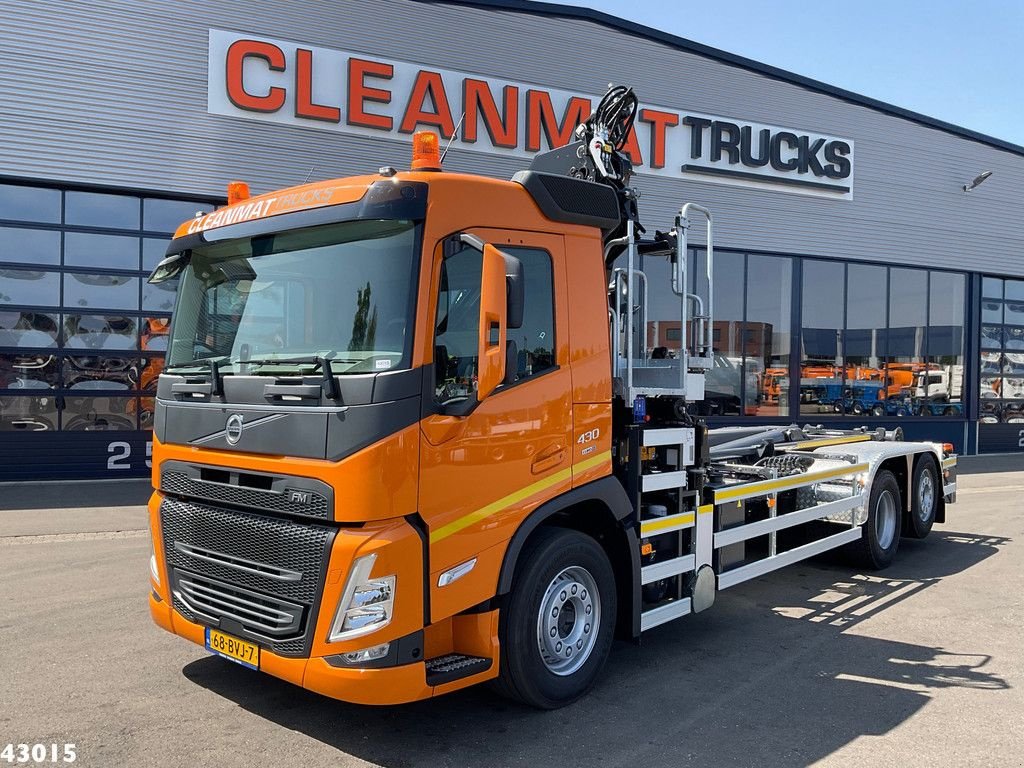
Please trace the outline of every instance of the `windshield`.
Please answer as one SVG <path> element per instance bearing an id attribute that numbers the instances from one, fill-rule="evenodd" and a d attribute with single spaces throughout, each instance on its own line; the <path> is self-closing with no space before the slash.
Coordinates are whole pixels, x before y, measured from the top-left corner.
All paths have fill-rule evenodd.
<path id="1" fill-rule="evenodd" d="M 215 363 L 228 372 L 281 373 L 293 368 L 315 364 L 317 357 L 329 359 L 334 374 L 366 373 L 408 367 L 419 227 L 414 222 L 397 220 L 362 220 L 211 244 L 195 249 L 181 277 L 168 354 L 168 368 Z"/>

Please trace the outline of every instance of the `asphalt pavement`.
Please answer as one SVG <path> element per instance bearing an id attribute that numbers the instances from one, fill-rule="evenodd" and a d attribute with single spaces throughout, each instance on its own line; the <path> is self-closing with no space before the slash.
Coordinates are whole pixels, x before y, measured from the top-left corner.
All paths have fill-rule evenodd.
<path id="1" fill-rule="evenodd" d="M 645 633 L 641 646 L 617 643 L 599 686 L 583 700 L 558 712 L 538 712 L 509 703 L 482 687 L 402 707 L 366 708 L 336 702 L 210 656 L 204 650 L 152 626 L 147 610 L 149 542 L 145 526 L 145 483 L 0 486 L 0 655 L 4 688 L 0 701 L 0 750 L 8 743 L 75 744 L 79 766 L 389 766 L 808 766 L 1024 766 L 1024 759 L 1024 471 L 962 476 L 959 502 L 926 542 L 903 540 L 896 564 L 880 574 L 861 574 L 837 556 L 820 558 L 723 592 L 712 609 Z"/>

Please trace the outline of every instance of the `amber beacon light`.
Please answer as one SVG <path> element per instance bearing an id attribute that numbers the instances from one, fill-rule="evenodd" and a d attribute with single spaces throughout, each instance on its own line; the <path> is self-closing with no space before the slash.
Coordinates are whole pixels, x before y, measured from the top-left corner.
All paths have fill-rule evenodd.
<path id="1" fill-rule="evenodd" d="M 228 205 L 230 205 L 250 198 L 250 191 L 248 186 L 245 182 L 237 181 L 231 181 L 227 186 Z"/>
<path id="2" fill-rule="evenodd" d="M 413 134 L 412 170 L 441 170 L 439 138 L 436 134 L 428 131 L 420 131 Z"/>

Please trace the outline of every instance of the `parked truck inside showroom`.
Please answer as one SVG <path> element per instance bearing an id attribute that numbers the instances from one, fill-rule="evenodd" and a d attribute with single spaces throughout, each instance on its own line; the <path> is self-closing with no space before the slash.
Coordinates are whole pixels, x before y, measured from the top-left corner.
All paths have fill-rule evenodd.
<path id="1" fill-rule="evenodd" d="M 714 365 L 712 213 L 694 204 L 683 205 L 670 232 L 642 239 L 629 165 L 621 151 L 638 104 L 630 89 L 612 88 L 570 145 L 539 156 L 510 182 L 441 171 L 437 136 L 416 134 L 412 170 L 338 179 L 250 197 L 242 184 L 230 185 L 228 206 L 182 224 L 151 280 L 180 280 L 154 419 L 150 610 L 156 624 L 233 661 L 338 699 L 371 704 L 410 702 L 491 680 L 508 696 L 544 709 L 565 705 L 595 684 L 614 637 L 635 639 L 658 624 L 712 607 L 719 591 L 832 548 L 850 547 L 869 569 L 888 566 L 904 536 L 925 538 L 956 495 L 955 459 L 950 445 L 903 442 L 901 433 L 788 425 L 711 429 L 693 412 L 703 401 L 707 371 Z M 640 258 L 669 260 L 684 340 L 675 356 L 652 355 L 639 309 L 647 299 Z M 702 276 L 688 293 L 687 234 L 698 215 L 708 235 L 692 266 Z"/>

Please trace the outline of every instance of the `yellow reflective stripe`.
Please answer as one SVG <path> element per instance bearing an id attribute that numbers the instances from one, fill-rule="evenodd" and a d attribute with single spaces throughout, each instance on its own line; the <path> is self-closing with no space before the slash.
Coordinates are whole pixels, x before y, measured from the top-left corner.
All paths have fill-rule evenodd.
<path id="1" fill-rule="evenodd" d="M 534 495 L 548 488 L 572 477 L 572 473 L 588 470 L 612 458 L 610 450 L 562 470 L 522 488 L 447 524 L 430 533 L 431 545 L 438 542 Z"/>
<path id="2" fill-rule="evenodd" d="M 957 462 L 957 457 L 953 456 L 955 457 L 950 457 L 943 460 L 942 465 L 943 469 L 956 466 Z"/>
<path id="3" fill-rule="evenodd" d="M 611 460 L 611 449 L 602 453 L 573 465 L 572 470 L 576 474 L 593 468 L 607 461 Z"/>
<path id="4" fill-rule="evenodd" d="M 714 509 L 714 505 L 710 504 L 706 505 L 701 505 L 698 509 L 699 514 L 708 514 L 713 513 Z"/>
<path id="5" fill-rule="evenodd" d="M 659 531 L 693 524 L 695 517 L 694 513 L 684 513 L 676 515 L 641 522 L 641 537 L 646 537 Z"/>
<path id="6" fill-rule="evenodd" d="M 796 443 L 793 447 L 800 449 L 805 449 L 850 443 L 867 441 L 871 439 L 871 435 L 857 435 L 853 436 L 839 437 L 839 436 L 806 441 Z"/>
<path id="7" fill-rule="evenodd" d="M 746 497 L 779 490 L 784 490 L 810 484 L 815 482 L 854 474 L 868 470 L 868 464 L 864 463 L 829 470 L 777 479 L 743 484 L 716 490 L 715 499 L 716 504 L 740 497 Z"/>

